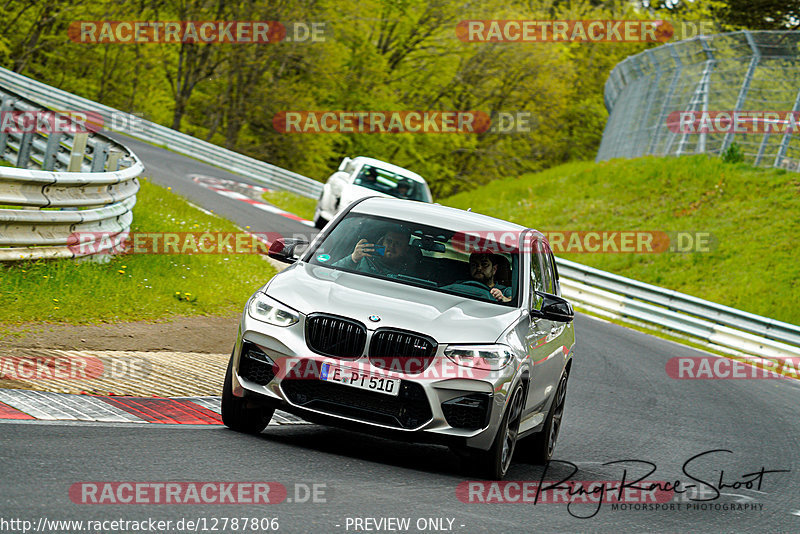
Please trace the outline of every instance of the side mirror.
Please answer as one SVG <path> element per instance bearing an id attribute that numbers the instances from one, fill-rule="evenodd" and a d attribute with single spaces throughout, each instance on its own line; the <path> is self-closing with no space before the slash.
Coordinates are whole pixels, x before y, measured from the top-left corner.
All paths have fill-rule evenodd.
<path id="1" fill-rule="evenodd" d="M 338 171 L 344 171 L 349 163 L 352 161 L 350 157 L 345 157 L 340 164 L 338 168 Z"/>
<path id="2" fill-rule="evenodd" d="M 540 310 L 531 310 L 531 315 L 549 320 L 560 322 L 571 322 L 574 318 L 574 311 L 571 304 L 565 299 L 561 297 L 540 292 L 535 293 L 542 298 L 542 304 Z"/>
<path id="3" fill-rule="evenodd" d="M 298 246 L 308 245 L 307 241 L 302 239 L 284 238 L 278 238 L 272 242 L 268 251 L 268 255 L 269 257 L 285 263 L 295 263 L 298 258 L 295 251 Z"/>

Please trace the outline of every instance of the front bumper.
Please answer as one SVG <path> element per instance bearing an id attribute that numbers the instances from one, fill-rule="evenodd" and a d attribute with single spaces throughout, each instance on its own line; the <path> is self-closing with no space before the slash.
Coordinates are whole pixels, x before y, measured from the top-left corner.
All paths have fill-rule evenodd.
<path id="1" fill-rule="evenodd" d="M 277 327 L 252 318 L 244 311 L 233 356 L 233 394 L 240 397 L 247 396 L 255 403 L 266 403 L 314 422 L 413 441 L 440 443 L 486 449 L 490 447 L 500 424 L 509 392 L 515 383 L 518 366 L 514 361 L 500 371 L 481 372 L 459 367 L 443 355 L 445 345 L 440 345 L 429 368 L 421 374 L 395 374 L 373 367 L 365 353 L 348 361 L 320 356 L 309 349 L 305 340 L 305 315 L 296 324 L 288 327 Z M 341 366 L 354 366 L 372 373 L 401 379 L 399 395 L 393 396 L 320 380 L 319 369 L 323 362 L 333 362 Z M 370 346 L 370 338 L 374 331 L 368 328 L 366 348 Z"/>

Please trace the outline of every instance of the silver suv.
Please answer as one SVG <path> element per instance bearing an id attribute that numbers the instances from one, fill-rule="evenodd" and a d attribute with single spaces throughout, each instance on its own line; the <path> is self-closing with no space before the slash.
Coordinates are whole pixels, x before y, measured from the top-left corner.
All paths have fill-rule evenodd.
<path id="1" fill-rule="evenodd" d="M 560 296 L 558 273 L 546 239 L 540 232 L 490 217 L 438 205 L 403 200 L 372 197 L 352 203 L 309 244 L 301 240 L 277 239 L 270 248 L 269 256 L 293 264 L 256 292 L 247 303 L 223 386 L 222 417 L 228 428 L 256 434 L 265 428 L 277 407 L 310 421 L 449 445 L 491 480 L 505 477 L 516 447 L 530 462 L 541 463 L 551 459 L 562 420 L 575 339 L 572 306 Z"/>

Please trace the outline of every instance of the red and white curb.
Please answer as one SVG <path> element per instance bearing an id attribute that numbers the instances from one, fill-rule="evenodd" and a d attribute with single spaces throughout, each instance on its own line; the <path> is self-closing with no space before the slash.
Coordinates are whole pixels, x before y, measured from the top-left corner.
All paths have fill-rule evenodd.
<path id="1" fill-rule="evenodd" d="M 0 389 L 0 419 L 12 420 L 79 421 L 174 424 L 221 425 L 220 406 L 220 397 L 195 397 L 175 398 L 81 395 L 11 389 Z M 277 409 L 269 425 L 311 424 L 295 416 Z"/>
<path id="2" fill-rule="evenodd" d="M 248 196 L 233 190 L 230 188 L 245 188 L 260 193 L 269 192 L 269 189 L 231 180 L 222 179 L 204 175 L 193 174 L 189 175 L 194 182 L 223 196 L 244 202 L 264 211 L 282 216 L 294 220 L 311 227 L 315 226 L 313 222 L 283 210 L 257 199 L 252 198 Z"/>

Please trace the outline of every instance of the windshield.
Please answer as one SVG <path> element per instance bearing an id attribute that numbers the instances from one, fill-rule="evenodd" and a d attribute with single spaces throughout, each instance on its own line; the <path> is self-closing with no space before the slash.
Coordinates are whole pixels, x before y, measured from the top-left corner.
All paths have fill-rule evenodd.
<path id="1" fill-rule="evenodd" d="M 353 184 L 390 195 L 398 198 L 428 202 L 432 201 L 424 184 L 410 179 L 401 175 L 376 167 L 364 164 Z"/>
<path id="2" fill-rule="evenodd" d="M 493 252 L 469 252 L 465 246 L 464 234 L 457 231 L 367 215 L 351 214 L 341 221 L 308 255 L 309 263 L 421 287 L 470 299 L 510 306 L 517 306 L 519 279 L 519 253 Z M 482 242 L 481 251 L 498 251 L 507 249 L 489 242 Z"/>

